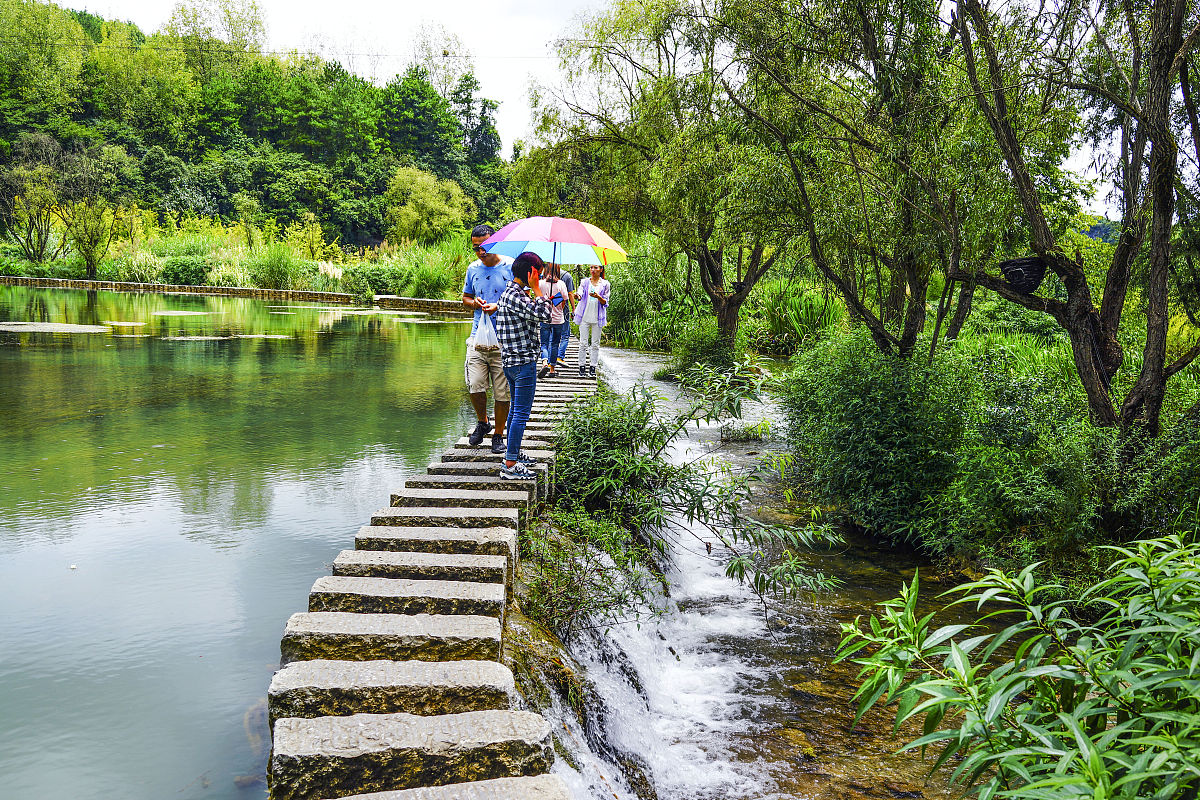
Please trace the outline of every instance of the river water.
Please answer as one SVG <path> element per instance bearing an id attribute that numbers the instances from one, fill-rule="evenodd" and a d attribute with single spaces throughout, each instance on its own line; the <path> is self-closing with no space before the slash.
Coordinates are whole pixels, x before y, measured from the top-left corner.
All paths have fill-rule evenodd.
<path id="1" fill-rule="evenodd" d="M 266 796 L 261 781 L 268 742 L 263 699 L 279 658 L 279 638 L 288 615 L 306 607 L 308 589 L 367 519 L 410 474 L 419 473 L 462 432 L 466 410 L 461 371 L 464 325 L 419 315 L 300 305 L 280 306 L 233 298 L 95 293 L 0 287 L 0 703 L 0 795 L 8 800 L 71 798 L 239 800 Z"/>
<path id="2" fill-rule="evenodd" d="M 919 566 L 924 576 L 929 566 L 913 554 L 888 550 L 854 537 L 831 551 L 805 554 L 811 568 L 844 582 L 837 590 L 784 602 L 780 613 L 768 612 L 749 589 L 724 575 L 724 554 L 712 534 L 697 528 L 672 538 L 666 613 L 661 618 L 628 622 L 572 641 L 571 648 L 606 704 L 603 736 L 617 751 L 638 755 L 652 793 L 663 800 L 841 800 L 845 798 L 958 798 L 943 773 L 926 780 L 927 765 L 915 754 L 897 754 L 898 747 L 921 734 L 911 726 L 894 738 L 889 713 L 873 712 L 854 725 L 855 666 L 833 663 L 843 624 L 872 611 L 873 604 L 894 597 Z M 557 718 L 576 769 L 560 758 L 555 770 L 568 782 L 577 798 L 633 800 L 639 796 L 612 759 L 595 751 L 569 712 Z M 722 444 L 718 428 L 692 429 L 675 453 L 675 459 L 718 458 L 738 469 L 757 463 L 779 441 Z M 664 359 L 652 355 L 606 350 L 603 356 L 603 377 L 619 391 L 643 380 L 669 399 L 674 388 L 648 378 Z M 748 422 L 766 419 L 777 432 L 782 422 L 774 408 L 747 405 Z M 765 492 L 760 517 L 789 522 L 776 509 L 783 501 Z M 652 796 L 643 784 L 640 797 Z"/>

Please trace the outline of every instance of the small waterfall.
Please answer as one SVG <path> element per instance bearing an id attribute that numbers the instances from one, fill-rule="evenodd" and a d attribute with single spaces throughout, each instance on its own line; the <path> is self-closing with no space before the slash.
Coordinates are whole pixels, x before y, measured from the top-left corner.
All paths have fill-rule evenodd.
<path id="1" fill-rule="evenodd" d="M 674 532 L 665 571 L 669 587 L 665 614 L 657 619 L 636 620 L 578 634 L 568 647 L 585 673 L 595 696 L 590 696 L 586 727 L 559 701 L 555 720 L 569 733 L 561 737 L 570 757 L 558 759 L 556 769 L 578 798 L 615 798 L 619 800 L 723 800 L 776 797 L 767 762 L 745 746 L 747 735 L 752 736 L 764 703 L 775 702 L 757 688 L 766 680 L 770 664 L 754 656 L 769 633 L 760 604 L 750 590 L 724 575 L 724 553 L 710 533 Z M 641 354 L 607 354 L 605 377 L 620 391 L 649 371 Z M 703 540 L 713 544 L 710 555 Z"/>

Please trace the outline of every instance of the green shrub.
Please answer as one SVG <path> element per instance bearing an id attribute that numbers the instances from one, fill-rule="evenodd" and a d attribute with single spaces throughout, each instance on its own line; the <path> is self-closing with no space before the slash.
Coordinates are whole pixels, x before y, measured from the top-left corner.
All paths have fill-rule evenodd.
<path id="1" fill-rule="evenodd" d="M 800 357 L 783 383 L 785 408 L 789 418 L 789 436 L 805 483 L 819 501 L 837 506 L 858 524 L 883 537 L 911 541 L 923 519 L 924 500 L 940 493 L 952 481 L 955 469 L 955 453 L 964 432 L 958 401 L 963 388 L 962 369 L 939 370 L 881 354 L 866 334 L 858 333 L 826 342 Z"/>
<path id="2" fill-rule="evenodd" d="M 138 250 L 119 259 L 113 260 L 107 272 L 111 276 L 111 280 L 127 282 L 148 283 L 162 283 L 163 262 L 150 252 Z"/>
<path id="3" fill-rule="evenodd" d="M 905 746 L 906 751 L 936 746 L 939 751 L 934 767 L 954 763 L 953 778 L 978 798 L 1104 798 L 1111 800 L 1194 798 L 1200 790 L 1200 698 L 1196 685 L 1200 648 L 1200 580 L 1200 548 L 1194 524 L 1189 532 L 1135 543 L 1126 549 L 1111 548 L 1116 560 L 1106 574 L 1076 597 L 1051 601 L 1068 593 L 1038 581 L 1033 564 L 1014 575 L 995 570 L 981 580 L 955 588 L 953 605 L 976 610 L 977 624 L 935 627 L 934 615 L 918 611 L 918 579 L 905 586 L 900 597 L 884 603 L 881 616 L 844 625 L 838 660 L 850 659 L 862 667 L 858 701 L 859 716 L 878 703 L 896 707 L 897 731 L 907 719 L 923 719 L 924 735 Z"/>
<path id="4" fill-rule="evenodd" d="M 209 285 L 213 286 L 236 287 L 251 287 L 254 283 L 243 265 L 231 263 L 222 263 L 213 268 L 210 272 L 207 279 Z"/>
<path id="5" fill-rule="evenodd" d="M 167 258 L 163 261 L 160 273 L 161 281 L 166 284 L 173 285 L 205 285 L 211 266 L 207 256 L 193 255 L 180 255 Z"/>
<path id="6" fill-rule="evenodd" d="M 521 554 L 527 584 L 522 606 L 530 617 L 568 636 L 582 625 L 606 625 L 625 620 L 634 615 L 657 612 L 660 598 L 656 590 L 664 579 L 654 566 L 650 549 L 625 527 L 601 516 L 592 516 L 582 511 L 553 510 L 521 539 Z"/>
<path id="7" fill-rule="evenodd" d="M 694 316 L 678 329 L 673 341 L 671 350 L 674 362 L 673 370 L 676 375 L 697 364 L 723 369 L 731 368 L 735 362 L 737 355 L 720 333 L 714 316 Z"/>
<path id="8" fill-rule="evenodd" d="M 439 299 L 444 297 L 447 291 L 451 286 L 451 275 L 445 270 L 429 263 L 423 263 L 412 270 L 407 276 L 402 294 L 410 297 Z"/>
<path id="9" fill-rule="evenodd" d="M 274 243 L 254 253 L 246 262 L 246 268 L 255 285 L 261 288 L 283 290 L 296 288 L 305 271 L 305 264 L 298 259 L 287 245 L 280 243 Z"/>
<path id="10" fill-rule="evenodd" d="M 194 256 L 207 257 L 222 246 L 222 241 L 216 236 L 203 233 L 180 233 L 176 235 L 155 240 L 150 245 L 150 250 L 156 256 L 162 259 L 183 256 Z"/>

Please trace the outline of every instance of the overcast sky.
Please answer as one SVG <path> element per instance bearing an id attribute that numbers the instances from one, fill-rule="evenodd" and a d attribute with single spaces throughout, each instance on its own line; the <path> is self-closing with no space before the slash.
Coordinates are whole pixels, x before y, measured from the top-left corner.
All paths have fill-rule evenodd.
<path id="1" fill-rule="evenodd" d="M 264 15 L 270 50 L 317 52 L 338 60 L 359 74 L 383 84 L 411 60 L 413 34 L 423 22 L 436 23 L 457 35 L 472 52 L 484 96 L 500 102 L 496 123 L 504 143 L 503 156 L 510 157 L 513 140 L 527 137 L 529 128 L 528 87 L 532 77 L 544 82 L 553 80 L 558 66 L 552 43 L 566 32 L 573 19 L 582 12 L 602 6 L 602 0 L 430 0 L 426 2 L 361 0 L 257 0 Z M 86 10 L 106 18 L 132 21 L 148 34 L 158 31 L 171 15 L 176 0 L 56 0 L 60 5 Z"/>

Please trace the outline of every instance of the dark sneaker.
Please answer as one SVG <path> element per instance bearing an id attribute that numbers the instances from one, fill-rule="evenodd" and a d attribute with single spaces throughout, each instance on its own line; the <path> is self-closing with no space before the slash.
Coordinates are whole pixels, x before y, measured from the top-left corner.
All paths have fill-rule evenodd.
<path id="1" fill-rule="evenodd" d="M 579 377 L 587 377 L 587 366 L 579 366 Z"/>
<path id="2" fill-rule="evenodd" d="M 531 465 L 537 462 L 533 459 L 528 456 L 523 452 L 519 452 L 516 457 L 516 461 L 527 465 Z"/>
<path id="3" fill-rule="evenodd" d="M 547 371 L 543 377 L 543 379 L 549 379 L 554 378 L 556 374 L 555 371 L 551 370 Z"/>
<path id="4" fill-rule="evenodd" d="M 505 436 L 498 434 L 492 436 L 491 451 L 494 454 L 503 454 L 506 448 L 505 443 Z"/>
<path id="5" fill-rule="evenodd" d="M 530 480 L 536 478 L 535 474 L 524 464 L 518 461 L 511 467 L 502 465 L 500 471 L 500 478 L 503 480 Z"/>
<path id="6" fill-rule="evenodd" d="M 468 439 L 469 443 L 473 446 L 477 446 L 481 444 L 486 434 L 490 432 L 493 427 L 489 422 L 483 421 L 477 423 L 473 431 L 469 434 Z"/>
<path id="7" fill-rule="evenodd" d="M 589 368 L 589 373 L 591 378 L 597 378 L 597 369 L 594 365 Z"/>
<path id="8" fill-rule="evenodd" d="M 549 370 L 549 364 L 545 364 L 538 370 L 537 377 L 540 379 L 546 377 Z"/>

